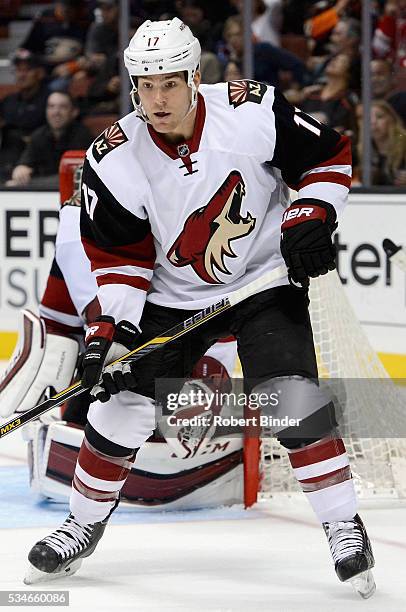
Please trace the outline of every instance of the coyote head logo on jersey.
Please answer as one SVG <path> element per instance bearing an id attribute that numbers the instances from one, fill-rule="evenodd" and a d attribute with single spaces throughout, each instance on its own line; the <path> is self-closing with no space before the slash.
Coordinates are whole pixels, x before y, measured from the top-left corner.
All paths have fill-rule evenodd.
<path id="1" fill-rule="evenodd" d="M 237 257 L 232 248 L 231 242 L 244 237 L 251 233 L 255 226 L 255 220 L 248 211 L 246 218 L 241 216 L 241 207 L 243 198 L 246 194 L 244 181 L 239 171 L 233 170 L 213 196 L 207 205 L 196 210 L 187 218 L 182 231 L 166 255 L 170 262 L 177 267 L 191 266 L 201 279 L 210 284 L 219 284 L 223 282 L 217 277 L 217 271 L 227 274 L 231 274 L 226 265 L 225 257 Z"/>

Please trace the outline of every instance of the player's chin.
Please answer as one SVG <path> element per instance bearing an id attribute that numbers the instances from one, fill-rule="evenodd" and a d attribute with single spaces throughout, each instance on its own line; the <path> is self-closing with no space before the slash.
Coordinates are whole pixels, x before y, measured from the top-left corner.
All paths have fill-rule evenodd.
<path id="1" fill-rule="evenodd" d="M 176 126 L 173 124 L 175 123 L 171 114 L 165 115 L 167 116 L 161 117 L 155 115 L 151 118 L 151 122 L 154 128 L 158 131 L 162 133 L 166 133 L 172 131 Z"/>

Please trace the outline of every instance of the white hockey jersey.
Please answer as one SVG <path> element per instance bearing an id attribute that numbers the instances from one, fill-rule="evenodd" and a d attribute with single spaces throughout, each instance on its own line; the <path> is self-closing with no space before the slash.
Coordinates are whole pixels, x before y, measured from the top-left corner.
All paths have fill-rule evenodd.
<path id="1" fill-rule="evenodd" d="M 83 243 L 99 285 L 98 296 L 103 313 L 138 324 L 146 299 L 159 305 L 188 309 L 201 309 L 219 300 L 230 292 L 247 284 L 282 263 L 279 246 L 281 217 L 289 202 L 289 186 L 299 191 L 299 197 L 315 198 L 330 202 L 339 213 L 345 204 L 351 179 L 351 154 L 348 140 L 291 106 L 275 88 L 253 81 L 244 80 L 200 87 L 194 133 L 190 140 L 176 145 L 167 144 L 153 128 L 131 113 L 106 130 L 88 150 L 83 171 L 81 229 Z M 286 278 L 276 284 L 287 284 Z"/>

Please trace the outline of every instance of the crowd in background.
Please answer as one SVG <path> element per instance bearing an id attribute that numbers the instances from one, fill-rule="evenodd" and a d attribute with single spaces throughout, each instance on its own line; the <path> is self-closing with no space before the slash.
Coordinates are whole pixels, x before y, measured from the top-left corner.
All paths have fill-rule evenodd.
<path id="1" fill-rule="evenodd" d="M 87 148 L 97 133 L 118 118 L 120 112 L 119 0 L 58 0 L 54 3 L 38 2 L 38 14 L 11 58 L 15 72 L 15 91 L 2 97 L 0 84 L 0 186 L 56 185 L 59 159 L 65 150 Z M 361 24 L 361 0 L 253 0 L 252 30 L 254 79 L 279 87 L 290 102 L 320 121 L 349 136 L 353 142 L 354 185 L 362 185 Z M 371 80 L 372 92 L 371 126 L 372 130 L 372 184 L 406 187 L 406 0 L 374 0 L 373 5 Z M 243 0 L 223 0 L 217 3 L 198 0 L 130 0 L 131 35 L 145 19 L 169 19 L 177 15 L 189 26 L 202 44 L 201 72 L 203 84 L 244 78 Z M 14 5 L 15 20 L 24 4 L 23 0 L 4 0 L 5 4 Z M 11 12 L 0 9 L 0 27 L 6 28 Z"/>

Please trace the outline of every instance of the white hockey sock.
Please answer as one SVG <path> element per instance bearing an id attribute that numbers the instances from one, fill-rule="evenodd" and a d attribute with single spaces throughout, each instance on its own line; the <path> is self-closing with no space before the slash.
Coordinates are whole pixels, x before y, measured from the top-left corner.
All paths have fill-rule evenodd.
<path id="1" fill-rule="evenodd" d="M 302 448 L 289 451 L 289 457 L 294 473 L 320 522 L 328 522 L 348 520 L 352 519 L 357 512 L 357 500 L 348 457 L 342 439 L 328 437 Z"/>
<path id="2" fill-rule="evenodd" d="M 96 450 L 85 438 L 82 443 L 77 462 L 74 475 L 70 500 L 70 509 L 76 520 L 83 524 L 99 522 L 107 516 L 114 505 L 121 489 L 124 485 L 135 458 L 135 453 L 126 457 L 113 457 Z"/>

